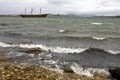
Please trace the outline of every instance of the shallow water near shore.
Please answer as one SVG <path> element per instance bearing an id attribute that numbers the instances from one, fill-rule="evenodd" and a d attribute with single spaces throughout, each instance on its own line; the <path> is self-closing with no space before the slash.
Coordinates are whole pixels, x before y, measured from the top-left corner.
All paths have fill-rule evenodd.
<path id="1" fill-rule="evenodd" d="M 10 17 L 1 17 L 0 20 L 0 51 L 8 56 L 12 62 L 19 63 L 31 63 L 40 64 L 47 67 L 53 67 L 62 69 L 64 65 L 66 65 L 70 63 L 74 63 L 79 65 L 85 68 L 96 68 L 107 71 L 108 68 L 113 67 L 120 67 L 120 27 L 119 18 L 30 18 Z M 26 49 L 27 50 L 35 48 L 45 50 L 45 52 L 43 52 L 37 55 L 29 54 L 28 54 L 23 50 Z"/>

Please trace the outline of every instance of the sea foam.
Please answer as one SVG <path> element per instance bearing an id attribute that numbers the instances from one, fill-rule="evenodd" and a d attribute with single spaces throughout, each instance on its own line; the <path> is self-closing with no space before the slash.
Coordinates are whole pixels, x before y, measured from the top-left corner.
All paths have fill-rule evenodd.
<path id="1" fill-rule="evenodd" d="M 92 76 L 93 76 L 95 72 L 107 74 L 105 75 L 108 76 L 111 74 L 107 71 L 109 70 L 105 68 L 85 68 L 76 63 L 72 62 L 74 63 L 69 63 L 71 64 L 67 63 L 69 64 L 65 64 L 70 66 L 66 67 L 68 69 L 69 68 L 74 72 L 77 74 L 81 75 Z M 64 69 L 63 68 L 63 70 L 64 70 Z"/>

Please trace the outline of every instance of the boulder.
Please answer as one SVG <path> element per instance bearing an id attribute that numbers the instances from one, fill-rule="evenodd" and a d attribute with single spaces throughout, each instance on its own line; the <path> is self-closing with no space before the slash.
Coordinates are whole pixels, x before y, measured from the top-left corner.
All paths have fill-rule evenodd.
<path id="1" fill-rule="evenodd" d="M 118 80 L 120 80 L 120 67 L 116 68 L 110 68 L 109 71 L 110 72 L 112 77 Z"/>
<path id="2" fill-rule="evenodd" d="M 20 52 L 24 52 L 25 53 L 37 55 L 43 52 L 45 52 L 45 50 L 38 48 L 32 48 L 30 49 L 24 49 L 17 51 Z"/>
<path id="3" fill-rule="evenodd" d="M 95 78 L 99 77 L 99 78 L 103 79 L 103 80 L 108 78 L 108 77 L 105 73 L 101 72 L 95 72 L 94 75 Z"/>
<path id="4" fill-rule="evenodd" d="M 65 73 L 71 73 L 82 74 L 83 72 L 83 68 L 79 65 L 75 63 L 70 63 L 63 65 L 63 67 L 62 68 Z"/>
<path id="5" fill-rule="evenodd" d="M 5 62 L 10 60 L 10 58 L 9 58 L 5 55 L 4 54 L 0 54 L 0 62 Z"/>
<path id="6" fill-rule="evenodd" d="M 62 68 L 65 73 L 74 73 L 74 72 L 70 65 L 64 65 Z"/>

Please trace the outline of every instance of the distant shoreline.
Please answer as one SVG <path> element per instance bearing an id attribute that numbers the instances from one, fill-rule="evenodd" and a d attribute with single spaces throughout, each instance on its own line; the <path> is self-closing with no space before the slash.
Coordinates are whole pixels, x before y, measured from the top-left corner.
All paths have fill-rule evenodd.
<path id="1" fill-rule="evenodd" d="M 0 17 L 18 17 L 18 15 L 0 15 Z"/>
<path id="2" fill-rule="evenodd" d="M 67 18 L 71 17 L 69 18 L 76 17 L 76 18 L 79 17 L 77 18 L 82 17 L 91 17 L 104 18 L 120 18 L 120 15 L 114 16 L 87 16 L 75 15 L 60 15 L 54 14 L 50 14 L 47 16 L 54 17 L 65 17 L 65 18 L 69 17 Z M 0 14 L 0 17 L 20 17 L 20 14 Z"/>

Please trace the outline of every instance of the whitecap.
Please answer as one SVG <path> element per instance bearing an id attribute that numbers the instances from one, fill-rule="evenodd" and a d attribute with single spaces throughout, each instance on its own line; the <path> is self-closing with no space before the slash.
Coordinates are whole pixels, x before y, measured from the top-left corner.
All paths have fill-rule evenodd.
<path id="1" fill-rule="evenodd" d="M 6 43 L 0 42 L 0 46 L 3 47 L 11 47 L 11 45 Z"/>
<path id="2" fill-rule="evenodd" d="M 107 38 L 103 37 L 91 37 L 94 39 L 99 40 L 103 40 Z"/>
<path id="3" fill-rule="evenodd" d="M 87 49 L 89 48 L 71 48 L 59 47 L 51 47 L 49 48 L 52 52 L 61 53 L 80 53 L 86 50 Z"/>
<path id="4" fill-rule="evenodd" d="M 66 32 L 66 30 L 59 30 L 58 32 L 62 33 Z"/>
<path id="5" fill-rule="evenodd" d="M 105 50 L 111 54 L 120 54 L 120 51 L 118 50 Z"/>
<path id="6" fill-rule="evenodd" d="M 96 25 L 102 25 L 102 23 L 94 22 L 89 24 Z"/>

